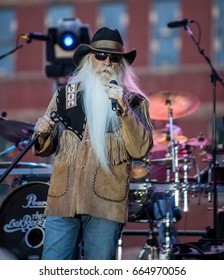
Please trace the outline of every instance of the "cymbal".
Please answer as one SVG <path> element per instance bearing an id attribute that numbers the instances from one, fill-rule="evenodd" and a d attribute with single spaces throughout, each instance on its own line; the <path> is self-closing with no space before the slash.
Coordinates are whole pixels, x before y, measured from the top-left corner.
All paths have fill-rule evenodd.
<path id="1" fill-rule="evenodd" d="M 34 131 L 34 125 L 26 122 L 24 122 L 13 120 L 8 120 L 0 119 L 0 135 L 4 138 L 14 143 L 18 143 L 18 142 L 26 140 L 30 137 L 31 137 Z"/>
<path id="2" fill-rule="evenodd" d="M 172 118 L 175 119 L 183 117 L 188 115 L 196 111 L 200 104 L 200 100 L 195 96 L 192 94 L 186 92 L 174 91 L 160 91 L 160 92 L 153 94 L 149 96 L 149 106 L 150 115 L 151 119 L 158 120 L 168 120 L 169 118 L 169 108 L 172 109 Z"/>
<path id="3" fill-rule="evenodd" d="M 186 142 L 188 138 L 186 136 L 178 135 L 174 135 L 173 137 L 175 142 L 179 142 L 179 144 L 181 144 L 186 143 Z M 163 145 L 168 145 L 166 146 L 170 145 L 170 141 L 167 141 L 167 137 L 165 136 L 160 137 L 158 140 L 157 138 L 157 143 Z"/>
<path id="4" fill-rule="evenodd" d="M 170 139 L 169 141 L 170 136 L 170 132 L 167 127 L 159 129 L 153 131 L 153 136 L 154 144 L 161 145 L 169 146 L 170 144 Z M 180 144 L 187 143 L 185 142 L 189 139 L 187 137 L 182 135 L 182 131 L 181 128 L 176 125 L 173 125 L 173 137 L 175 142 L 179 142 L 179 144 Z M 181 132 L 181 136 L 180 134 Z"/>
<path id="5" fill-rule="evenodd" d="M 204 146 L 206 146 L 212 143 L 211 142 L 210 140 L 205 138 L 201 141 L 200 142 L 198 138 L 192 138 L 188 140 L 186 144 L 190 146 L 197 147 Z"/>

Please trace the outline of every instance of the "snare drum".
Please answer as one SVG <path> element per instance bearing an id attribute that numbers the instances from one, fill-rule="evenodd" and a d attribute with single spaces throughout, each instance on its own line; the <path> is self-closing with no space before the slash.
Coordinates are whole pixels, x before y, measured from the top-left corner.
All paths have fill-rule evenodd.
<path id="1" fill-rule="evenodd" d="M 152 185 L 149 183 L 132 183 L 130 184 L 129 195 L 129 202 L 128 217 L 128 221 L 131 222 L 149 222 L 152 216 L 151 209 L 150 197 L 153 190 Z"/>
<path id="2" fill-rule="evenodd" d="M 30 182 L 15 189 L 9 194 L 3 202 L 0 208 L 0 247 L 3 247 L 14 255 L 19 259 L 23 260 L 28 259 L 41 259 L 42 247 L 45 235 L 44 229 L 45 221 L 43 214 L 46 204 L 48 190 L 49 184 L 45 182 L 40 182 Z"/>

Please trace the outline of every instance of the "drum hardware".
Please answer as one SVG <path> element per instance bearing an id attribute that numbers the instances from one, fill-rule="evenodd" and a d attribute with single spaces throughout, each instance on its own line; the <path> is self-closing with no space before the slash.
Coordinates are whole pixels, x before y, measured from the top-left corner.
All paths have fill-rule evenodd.
<path id="1" fill-rule="evenodd" d="M 150 115 L 152 119 L 165 120 L 169 120 L 170 130 L 169 129 L 170 135 L 171 150 L 172 160 L 172 170 L 174 174 L 175 190 L 175 205 L 178 206 L 179 204 L 179 181 L 178 158 L 178 150 L 179 142 L 175 140 L 173 130 L 173 119 L 179 118 L 185 116 L 194 112 L 198 108 L 200 104 L 200 100 L 195 96 L 191 94 L 184 92 L 162 91 L 161 92 L 150 95 Z M 168 114 L 166 113 L 168 109 Z"/>
<path id="2" fill-rule="evenodd" d="M 221 149 L 217 149 L 216 161 L 217 167 L 224 167 L 224 150 L 222 147 Z"/>
<path id="3" fill-rule="evenodd" d="M 117 254 L 116 260 L 117 259 L 118 260 L 122 260 L 123 256 L 123 241 L 122 232 L 118 241 Z"/>
<path id="4" fill-rule="evenodd" d="M 169 259 L 170 251 L 174 240 L 172 235 L 174 234 L 174 222 L 180 219 L 176 215 L 173 211 L 175 205 L 174 201 L 174 197 L 175 183 L 159 183 L 151 182 L 153 187 L 153 191 L 151 197 L 152 202 L 154 211 L 153 216 L 153 220 L 157 227 L 159 236 L 160 244 L 158 252 L 159 252 L 159 259 Z M 155 225 L 154 228 L 150 227 L 155 230 Z"/>
<path id="5" fill-rule="evenodd" d="M 201 193 L 201 179 L 199 167 L 196 161 L 194 156 L 192 155 L 192 151 L 190 147 L 191 146 L 186 145 L 186 147 L 180 151 L 181 157 L 180 155 L 179 162 L 181 163 L 179 166 L 179 173 L 183 172 L 183 177 L 179 179 L 181 183 L 180 182 L 181 197 L 183 201 L 183 211 L 186 212 L 188 211 L 188 193 L 189 191 L 194 193 L 195 194 Z M 189 182 L 189 175 L 188 173 L 192 166 L 194 167 L 196 174 L 194 178 L 194 182 Z M 200 201 L 200 196 L 198 196 L 198 197 Z"/>
<path id="6" fill-rule="evenodd" d="M 166 124 L 164 128 L 153 130 L 153 137 L 154 145 L 150 152 L 153 153 L 153 152 L 162 151 L 166 152 L 167 150 L 170 146 L 170 125 L 168 124 Z M 173 125 L 174 135 L 174 140 L 175 142 L 179 142 L 181 144 L 185 144 L 188 139 L 188 138 L 182 135 L 182 133 L 181 128 L 176 125 Z"/>
<path id="7" fill-rule="evenodd" d="M 8 168 L 7 168 L 0 178 L 0 184 L 3 181 L 14 167 L 20 160 L 28 151 L 32 145 L 36 142 L 39 137 L 39 134 L 37 134 L 37 136 L 36 134 L 32 140 L 30 140 L 30 141 L 21 152 Z"/>
<path id="8" fill-rule="evenodd" d="M 165 244 L 163 244 L 163 249 L 161 253 L 161 258 L 169 259 L 171 251 L 172 246 L 171 237 L 171 213 L 170 199 L 174 197 L 174 206 L 179 208 L 180 192 L 179 167 L 179 157 L 178 153 L 180 145 L 179 141 L 175 141 L 174 135 L 173 124 L 173 101 L 170 94 L 166 92 L 163 104 L 167 107 L 168 112 L 169 126 L 169 131 L 167 132 L 165 140 L 170 143 L 169 147 L 170 151 L 170 159 L 172 163 L 171 168 L 172 166 L 172 171 L 174 175 L 174 180 L 173 184 L 174 190 L 165 192 L 166 202 L 166 212 L 164 221 L 162 223 L 161 227 L 164 227 L 165 240 Z M 187 200 L 187 186 L 183 186 L 184 200 L 185 204 L 184 209 L 187 210 L 186 202 Z M 171 180 L 170 179 L 170 175 L 171 174 L 167 173 L 167 179 Z M 184 167 L 189 168 L 184 160 Z M 175 102 L 174 101 L 174 105 L 175 111 L 177 108 Z M 188 139 L 183 137 L 184 141 Z M 161 112 L 159 109 L 159 113 Z M 178 139 L 176 136 L 176 140 Z M 186 178 L 185 181 L 186 184 Z M 164 138 L 163 141 L 164 143 Z"/>
<path id="9" fill-rule="evenodd" d="M 19 161 L 14 167 L 12 171 L 11 169 L 9 173 L 11 175 L 19 175 L 36 174 L 34 175 L 44 174 L 48 175 L 52 174 L 52 165 L 50 164 L 41 163 L 29 162 L 23 162 Z M 12 162 L 0 162 L 0 175 L 1 175 L 8 170 L 6 169 L 8 168 L 14 163 Z"/>
<path id="10" fill-rule="evenodd" d="M 179 206 L 179 166 L 178 151 L 179 143 L 174 141 L 173 138 L 173 134 L 171 131 L 171 147 L 172 163 L 172 170 L 174 174 L 174 178 L 175 188 L 174 192 L 175 202 L 175 206 Z M 170 128 L 171 130 L 172 131 L 173 124 L 172 121 L 172 110 L 173 109 L 169 108 L 170 122 Z"/>
<path id="11" fill-rule="evenodd" d="M 166 218 L 164 224 L 165 222 L 165 248 L 163 252 L 166 256 L 165 260 L 166 259 L 169 259 L 170 250 L 171 246 L 170 237 L 170 212 L 167 212 L 166 214 Z"/>
<path id="12" fill-rule="evenodd" d="M 166 169 L 166 182 L 170 182 L 171 180 L 171 170 L 168 166 Z"/>
<path id="13" fill-rule="evenodd" d="M 170 146 L 170 136 L 166 136 L 168 135 L 164 136 L 161 136 L 157 141 L 158 144 L 162 145 L 166 145 L 167 147 Z M 182 144 L 186 143 L 186 142 L 188 138 L 186 136 L 180 135 L 174 135 L 174 141 L 180 143 L 178 144 Z M 169 134 L 169 132 L 166 133 Z"/>
<path id="14" fill-rule="evenodd" d="M 198 204 L 200 204 L 201 195 L 200 197 L 200 195 L 203 191 L 207 197 L 208 201 L 208 202 L 212 202 L 212 169 L 211 167 L 207 167 L 203 170 L 198 172 L 200 174 L 195 176 L 194 175 L 194 180 L 197 182 L 194 186 L 194 183 L 191 187 L 192 194 L 196 194 L 196 196 L 198 199 Z M 210 163 L 211 165 L 211 162 Z M 198 179 L 199 178 L 201 179 Z"/>
<path id="15" fill-rule="evenodd" d="M 178 159 L 178 147 L 179 143 L 175 141 L 173 130 L 173 119 L 179 118 L 185 116 L 194 112 L 198 108 L 200 104 L 200 100 L 195 96 L 191 94 L 184 92 L 163 91 L 150 95 L 150 113 L 151 119 L 165 120 L 169 120 L 170 130 L 169 129 L 170 135 L 171 150 L 172 160 L 172 170 L 174 174 L 176 187 L 175 192 L 175 203 L 177 207 L 179 204 L 179 188 L 178 190 L 179 182 Z"/>
<path id="16" fill-rule="evenodd" d="M 129 215 L 128 222 L 146 222 L 149 224 L 149 228 L 148 237 L 145 243 L 139 253 L 136 259 L 155 259 L 164 258 L 168 260 L 173 241 L 172 235 L 173 223 L 181 218 L 176 217 L 174 213 L 172 213 L 174 204 L 174 198 L 173 196 L 175 188 L 175 182 L 170 183 L 170 182 L 159 183 L 151 181 L 148 183 L 144 183 L 140 184 L 136 183 L 130 183 L 129 200 Z M 163 246 L 159 246 L 157 235 L 160 231 L 159 237 L 164 236 L 165 243 L 161 243 Z M 123 253 L 121 252 L 122 240 L 120 240 L 119 243 L 118 254 L 119 252 L 118 258 Z M 160 206 L 163 209 L 161 213 Z M 157 210 L 154 210 L 156 206 Z M 162 205 L 164 205 L 164 209 Z"/>
<path id="17" fill-rule="evenodd" d="M 7 148 L 1 152 L 0 151 L 0 156 L 4 156 L 3 155 L 8 153 L 14 150 L 19 148 L 23 146 L 24 147 L 28 142 L 28 140 L 23 140 L 25 141 L 21 141 L 17 143 L 19 144 L 13 145 Z"/>
<path id="18" fill-rule="evenodd" d="M 170 197 L 174 195 L 173 194 L 172 192 L 166 192 L 166 208 L 167 206 L 166 213 L 166 217 L 164 222 L 165 224 L 165 245 L 163 253 L 163 258 L 165 255 L 165 259 L 170 259 L 170 255 L 172 246 L 173 244 L 171 242 L 171 235 L 170 237 L 171 231 L 171 220 L 170 213 L 171 209 L 170 202 Z M 175 208 L 176 206 L 176 201 L 175 203 Z M 175 190 L 176 192 L 176 189 Z"/>
<path id="19" fill-rule="evenodd" d="M 181 190 L 183 194 L 183 211 L 186 212 L 188 211 L 188 192 L 190 189 L 190 185 L 188 177 L 188 173 L 189 167 L 188 163 L 193 161 L 195 166 L 196 169 L 197 167 L 197 176 L 198 180 L 197 185 L 200 185 L 200 174 L 198 168 L 198 167 L 195 160 L 192 156 L 191 154 L 186 156 L 185 156 L 182 158 L 183 162 L 183 176 L 181 184 Z"/>
<path id="20" fill-rule="evenodd" d="M 183 168 L 184 174 L 182 188 L 183 195 L 184 201 L 183 211 L 186 212 L 188 211 L 188 190 L 189 186 L 188 179 L 188 161 L 186 157 L 184 160 Z"/>
<path id="21" fill-rule="evenodd" d="M 149 227 L 149 234 L 146 242 L 140 251 L 137 257 L 140 260 L 169 259 L 169 257 L 172 245 L 171 238 L 171 225 L 175 220 L 174 218 L 171 222 L 171 214 L 170 212 L 171 208 L 170 203 L 170 199 L 173 194 L 172 190 L 171 192 L 166 190 L 166 191 L 162 193 L 165 193 L 166 206 L 165 213 L 166 211 L 165 218 L 160 221 L 162 222 L 157 222 L 156 220 L 161 218 L 150 216 L 150 217 L 148 221 Z M 165 244 L 161 244 L 162 240 L 160 240 L 160 245 L 157 238 L 157 233 L 163 231 L 163 228 L 162 229 L 162 230 L 159 228 L 164 226 L 164 232 L 163 232 L 164 236 Z"/>
<path id="22" fill-rule="evenodd" d="M 172 166 L 172 157 L 169 156 L 164 158 L 154 159 L 150 160 L 150 163 L 162 166 L 165 166 L 167 168 L 171 168 Z"/>
<path id="23" fill-rule="evenodd" d="M 200 147 L 201 150 L 203 150 L 205 146 L 207 146 L 211 144 L 211 141 L 208 139 L 204 137 L 203 133 L 200 133 L 198 137 L 196 138 L 192 138 L 187 141 L 187 145 L 191 146 L 192 147 Z"/>
<path id="24" fill-rule="evenodd" d="M 179 183 L 178 161 L 178 142 L 176 142 L 174 141 L 173 122 L 173 103 L 171 99 L 169 94 L 168 94 L 165 100 L 165 105 L 167 106 L 168 112 L 168 116 L 170 128 L 170 138 L 171 146 L 172 164 L 172 170 L 174 174 L 174 181 L 176 185 L 175 188 L 175 206 L 179 206 L 179 191 L 178 187 Z"/>
<path id="25" fill-rule="evenodd" d="M 212 177 L 212 161 L 208 161 L 209 166 L 208 169 L 208 174 L 207 183 L 207 187 L 210 187 L 206 189 L 208 190 L 207 196 L 208 194 L 208 202 L 212 202 L 212 194 L 211 189 L 212 185 L 211 187 Z"/>
<path id="26" fill-rule="evenodd" d="M 157 230 L 156 225 L 154 222 L 149 222 L 149 226 L 150 228 L 148 233 L 148 237 L 145 244 L 144 245 L 140 251 L 137 257 L 138 260 L 154 260 L 159 259 L 159 246 L 156 234 Z"/>

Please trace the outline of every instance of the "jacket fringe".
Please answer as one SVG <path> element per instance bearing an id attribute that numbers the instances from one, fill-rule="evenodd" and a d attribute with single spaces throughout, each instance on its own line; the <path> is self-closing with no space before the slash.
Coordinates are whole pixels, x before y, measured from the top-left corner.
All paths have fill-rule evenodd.
<path id="1" fill-rule="evenodd" d="M 108 156 L 110 164 L 111 165 L 116 165 L 122 162 L 126 161 L 131 157 L 129 157 L 125 148 L 125 146 L 124 141 L 120 140 L 120 138 L 114 138 L 116 137 L 112 134 L 109 134 L 108 137 L 108 147 L 110 147 L 110 148 L 108 152 L 109 153 Z"/>

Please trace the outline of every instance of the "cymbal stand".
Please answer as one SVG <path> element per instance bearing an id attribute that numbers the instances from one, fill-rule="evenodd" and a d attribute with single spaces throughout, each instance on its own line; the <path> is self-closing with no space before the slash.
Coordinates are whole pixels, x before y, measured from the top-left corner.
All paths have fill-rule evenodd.
<path id="1" fill-rule="evenodd" d="M 118 241 L 117 251 L 117 255 L 116 259 L 118 260 L 122 260 L 123 256 L 123 243 L 122 232 L 121 235 Z"/>
<path id="2" fill-rule="evenodd" d="M 154 222 L 149 220 L 149 230 L 148 237 L 146 242 L 140 251 L 137 257 L 138 260 L 153 260 L 158 259 L 159 251 L 159 246 L 158 241 L 156 235 L 156 226 Z"/>
<path id="3" fill-rule="evenodd" d="M 188 176 L 188 158 L 186 158 L 188 157 L 184 158 L 183 171 L 184 171 L 183 175 L 184 174 L 182 187 L 184 202 L 183 211 L 186 212 L 188 211 L 188 191 L 189 187 Z"/>
<path id="4" fill-rule="evenodd" d="M 172 250 L 171 247 L 171 235 L 170 237 L 171 231 L 171 221 L 170 212 L 171 208 L 170 203 L 170 199 L 173 194 L 172 192 L 168 191 L 167 190 L 165 195 L 166 199 L 166 215 L 163 223 L 165 224 L 164 231 L 165 237 L 165 241 L 164 248 L 160 253 L 160 259 L 164 259 L 166 260 L 170 259 L 170 254 Z"/>
<path id="5" fill-rule="evenodd" d="M 171 146 L 172 164 L 172 170 L 174 174 L 175 192 L 175 206 L 179 206 L 179 188 L 178 190 L 179 184 L 179 179 L 178 160 L 178 143 L 174 141 L 173 126 L 173 112 L 171 106 L 171 102 L 168 98 L 168 100 L 166 100 L 166 104 L 168 107 L 168 114 L 170 126 L 170 136 Z"/>
<path id="6" fill-rule="evenodd" d="M 203 186 L 202 187 L 201 180 L 201 175 L 199 167 L 194 156 L 192 156 L 192 160 L 194 168 L 196 173 L 196 177 L 194 177 L 198 180 L 197 181 L 196 187 L 194 191 L 195 191 L 198 203 L 199 206 L 201 203 L 201 194 Z"/>
<path id="7" fill-rule="evenodd" d="M 166 102 L 167 107 L 168 105 L 168 113 L 170 128 L 170 140 L 171 144 L 172 166 L 172 170 L 174 174 L 174 193 L 175 207 L 179 206 L 179 176 L 178 151 L 179 143 L 174 141 L 173 124 L 173 112 L 171 106 L 171 100 L 167 99 Z M 171 231 L 171 225 L 170 210 L 171 212 L 170 203 L 170 196 L 174 195 L 173 194 L 173 190 L 172 192 L 167 191 L 169 192 L 166 192 L 166 214 L 164 222 L 165 226 L 165 246 L 164 250 L 160 254 L 160 259 L 170 259 L 171 247 L 171 239 L 170 235 Z"/>
<path id="8" fill-rule="evenodd" d="M 212 161 L 210 160 L 208 160 L 208 173 L 207 177 L 208 176 L 207 180 L 206 191 L 208 198 L 208 202 L 212 202 L 212 191 L 211 193 L 212 185 Z"/>
<path id="9" fill-rule="evenodd" d="M 166 182 L 170 182 L 171 181 L 170 172 L 170 167 L 166 167 Z"/>

